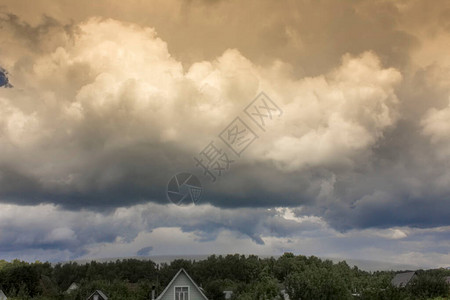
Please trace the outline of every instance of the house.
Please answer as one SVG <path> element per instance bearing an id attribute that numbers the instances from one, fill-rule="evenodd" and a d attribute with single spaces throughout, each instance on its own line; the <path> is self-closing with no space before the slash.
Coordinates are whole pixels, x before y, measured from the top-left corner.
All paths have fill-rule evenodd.
<path id="1" fill-rule="evenodd" d="M 233 291 L 229 290 L 227 290 L 223 291 L 223 292 L 225 300 L 231 299 L 232 295 L 233 295 Z"/>
<path id="2" fill-rule="evenodd" d="M 0 300 L 7 300 L 7 298 L 5 294 L 4 294 L 2 290 L 0 290 Z"/>
<path id="3" fill-rule="evenodd" d="M 410 282 L 417 277 L 416 272 L 403 272 L 405 273 L 400 273 L 396 274 L 394 278 L 391 280 L 391 284 L 396 287 L 404 287 Z"/>
<path id="4" fill-rule="evenodd" d="M 77 283 L 73 282 L 65 292 L 66 294 L 70 294 L 73 291 L 78 289 L 79 287 Z"/>
<path id="5" fill-rule="evenodd" d="M 285 289 L 281 289 L 280 293 L 282 297 L 282 299 L 286 300 L 290 300 L 289 296 L 286 290 Z"/>
<path id="6" fill-rule="evenodd" d="M 450 284 L 450 276 L 448 276 L 444 278 L 446 283 L 449 284 Z"/>
<path id="7" fill-rule="evenodd" d="M 108 298 L 102 291 L 98 290 L 94 291 L 87 299 L 88 300 L 108 300 Z"/>
<path id="8" fill-rule="evenodd" d="M 203 292 L 188 274 L 183 268 L 180 269 L 160 295 L 157 298 L 157 300 L 208 300 L 208 299 Z"/>

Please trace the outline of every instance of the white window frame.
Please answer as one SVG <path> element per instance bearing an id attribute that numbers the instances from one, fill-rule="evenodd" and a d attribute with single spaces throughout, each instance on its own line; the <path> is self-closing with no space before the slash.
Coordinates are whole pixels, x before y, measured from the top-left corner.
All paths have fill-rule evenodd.
<path id="1" fill-rule="evenodd" d="M 186 285 L 181 285 L 177 286 L 174 286 L 174 300 L 176 300 L 176 288 L 187 288 L 187 299 L 182 299 L 185 300 L 190 300 L 190 286 Z"/>

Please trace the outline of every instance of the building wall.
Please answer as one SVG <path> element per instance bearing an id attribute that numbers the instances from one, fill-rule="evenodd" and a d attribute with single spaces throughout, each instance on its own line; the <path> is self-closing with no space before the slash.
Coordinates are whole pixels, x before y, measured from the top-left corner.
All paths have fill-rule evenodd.
<path id="1" fill-rule="evenodd" d="M 189 300 L 204 300 L 204 298 L 197 289 L 191 282 L 188 277 L 183 273 L 185 272 L 181 272 L 179 275 L 168 289 L 161 299 L 162 300 L 174 300 L 175 298 L 175 286 L 189 286 Z"/>

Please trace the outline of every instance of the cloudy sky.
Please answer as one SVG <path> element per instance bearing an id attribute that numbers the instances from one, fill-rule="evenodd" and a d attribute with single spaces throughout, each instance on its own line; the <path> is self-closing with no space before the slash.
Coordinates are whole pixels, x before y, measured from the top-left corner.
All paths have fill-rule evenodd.
<path id="1" fill-rule="evenodd" d="M 281 254 L 287 250 L 297 254 L 385 261 L 429 267 L 450 266 L 450 4 L 446 1 L 359 0 L 349 1 L 239 0 L 69 1 L 33 1 L 3 0 L 0 4 L 0 232 L 0 259 L 61 260 L 143 255 L 234 253 Z M 197 205 L 175 206 L 166 196 L 167 182 L 178 172 L 190 172 L 200 179 L 204 191 Z M 206 171 L 193 158 L 206 162 L 211 149 L 221 152 Z"/>

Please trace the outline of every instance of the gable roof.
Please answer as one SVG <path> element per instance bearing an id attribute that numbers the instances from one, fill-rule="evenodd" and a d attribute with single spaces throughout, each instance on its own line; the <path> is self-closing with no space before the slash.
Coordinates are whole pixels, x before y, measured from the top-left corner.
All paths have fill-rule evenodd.
<path id="1" fill-rule="evenodd" d="M 198 287 L 198 286 L 184 269 L 185 268 L 181 268 L 172 279 L 170 282 L 163 291 L 157 298 L 156 300 L 157 300 L 161 299 L 164 295 L 169 289 L 169 288 L 174 282 L 178 276 L 182 273 L 184 273 L 193 285 L 199 292 L 205 300 L 209 300 L 208 299 L 204 294 L 201 288 Z"/>
<path id="2" fill-rule="evenodd" d="M 412 271 L 414 272 L 408 272 L 400 273 L 396 274 L 394 278 L 392 279 L 391 284 L 395 286 L 396 287 L 405 287 L 413 278 L 416 274 L 416 272 Z"/>
<path id="3" fill-rule="evenodd" d="M 78 284 L 74 282 L 68 287 L 68 290 L 67 288 L 66 293 L 69 293 L 79 288 Z"/>
<path id="4" fill-rule="evenodd" d="M 2 290 L 0 290 L 0 300 L 6 300 L 7 298 L 5 294 L 4 294 Z"/>
<path id="5" fill-rule="evenodd" d="M 98 290 L 94 291 L 87 299 L 90 299 L 94 294 L 98 293 L 103 299 L 108 300 L 108 298 L 102 291 Z"/>

